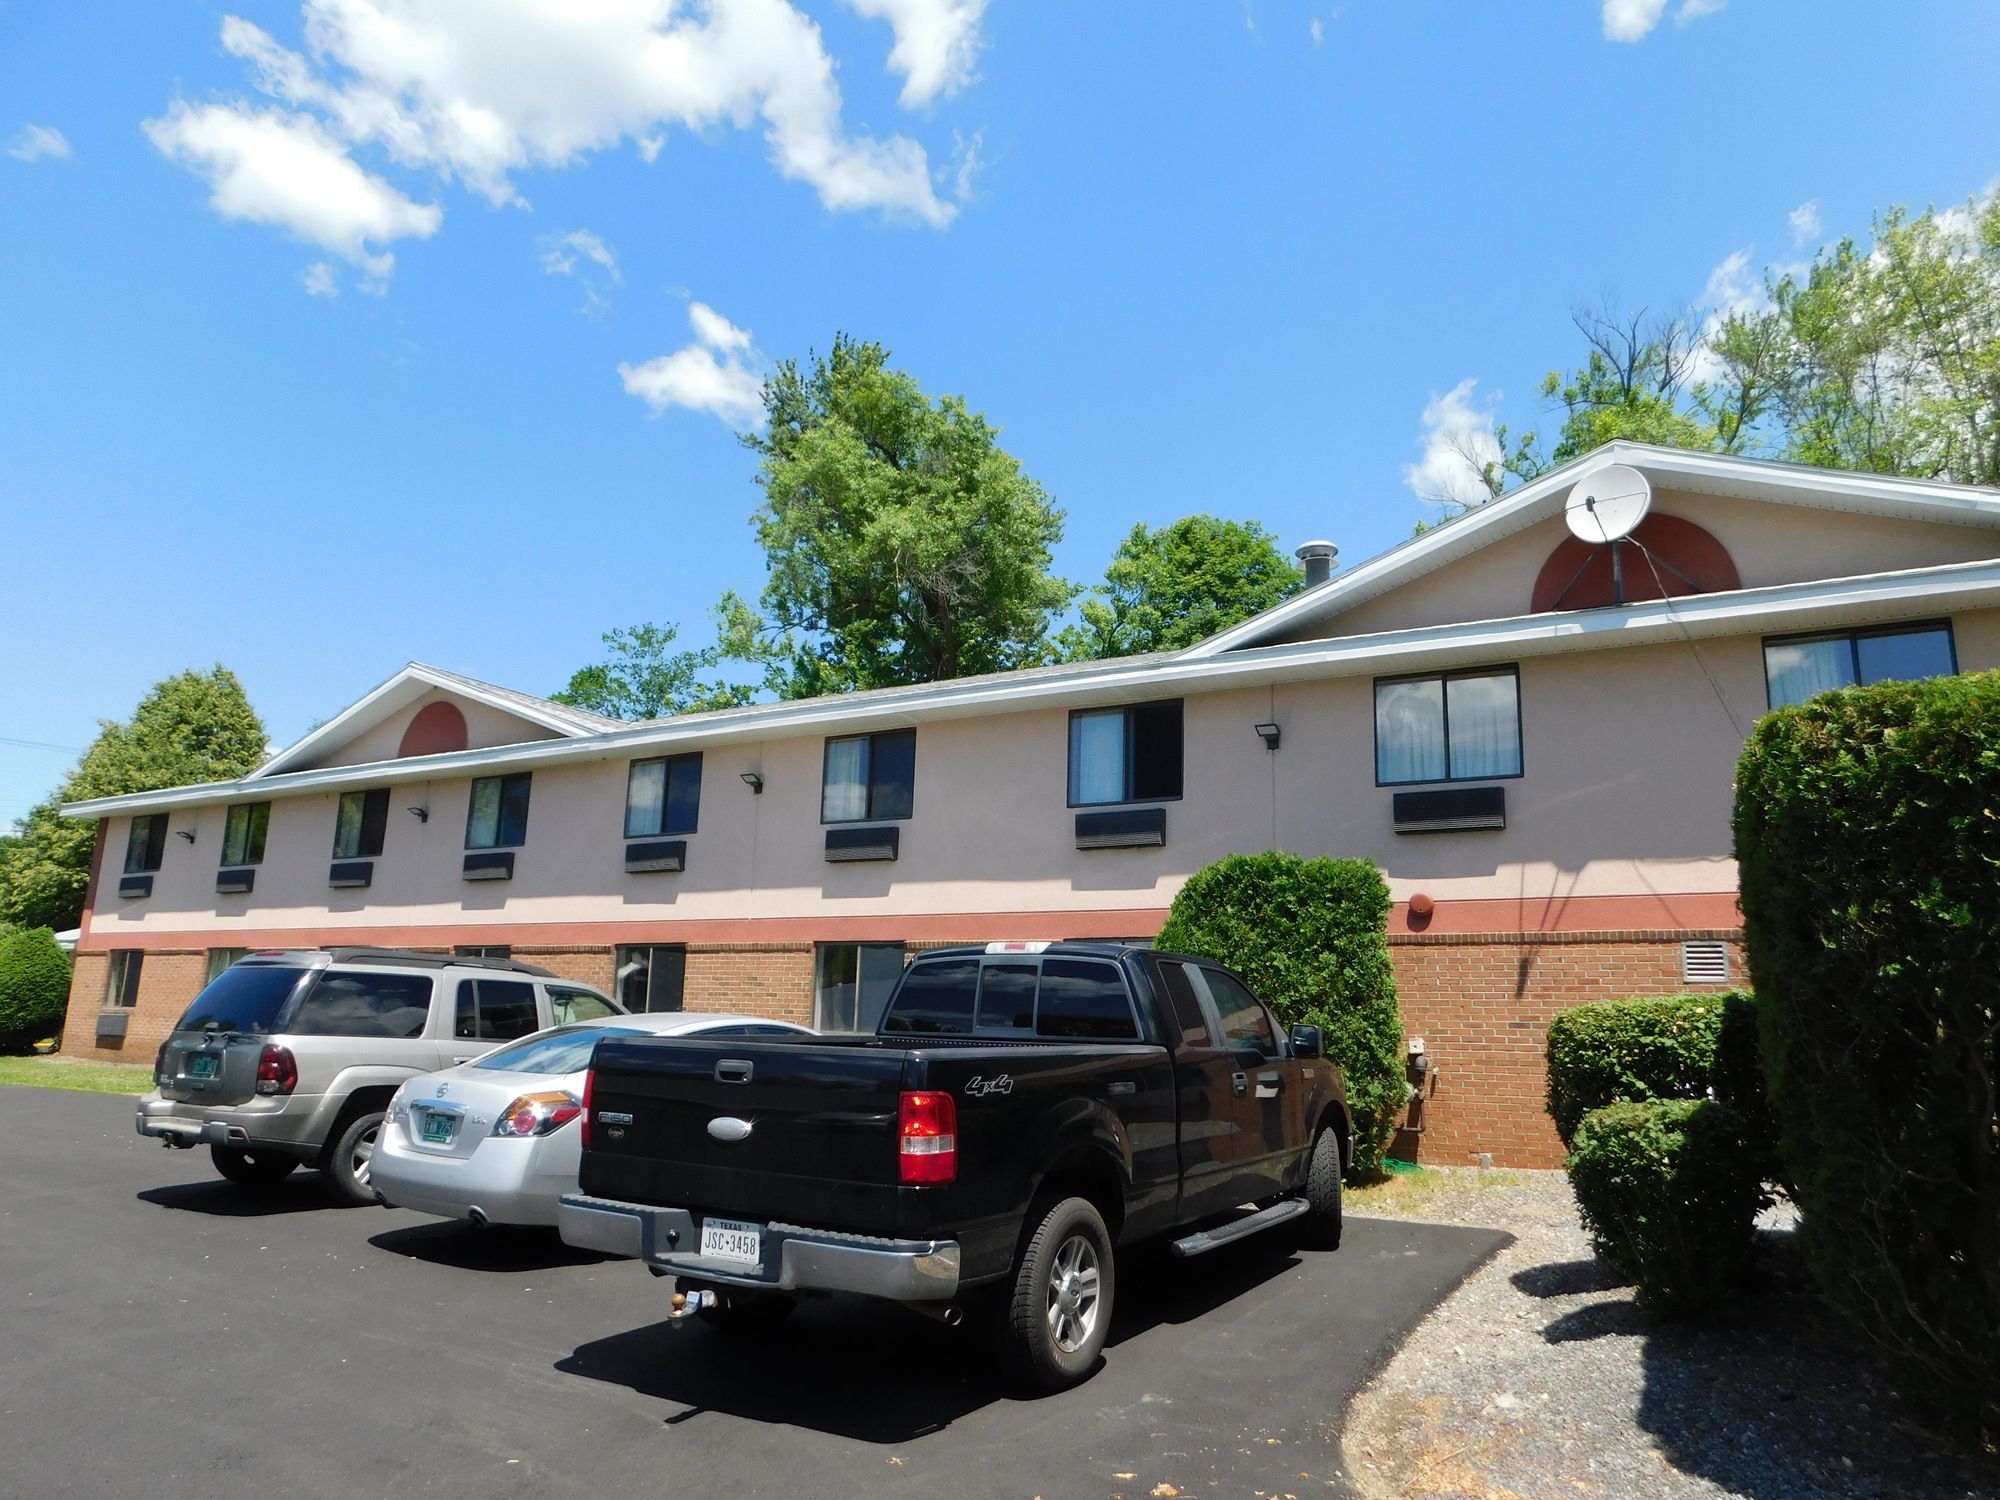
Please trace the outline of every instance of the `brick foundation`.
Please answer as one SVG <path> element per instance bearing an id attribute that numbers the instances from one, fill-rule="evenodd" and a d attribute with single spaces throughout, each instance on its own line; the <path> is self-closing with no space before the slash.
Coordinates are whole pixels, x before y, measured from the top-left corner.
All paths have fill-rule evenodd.
<path id="1" fill-rule="evenodd" d="M 144 957 L 135 1005 L 129 1009 L 126 1035 L 100 1046 L 96 1039 L 98 1019 L 106 994 L 110 964 L 108 955 L 97 952 L 77 953 L 60 1051 L 69 1056 L 102 1061 L 151 1064 L 162 1041 L 205 983 L 207 958 L 206 949 L 148 951 Z"/>
<path id="2" fill-rule="evenodd" d="M 683 1005 L 687 1011 L 735 1012 L 812 1025 L 814 950 L 811 944 L 719 944 L 688 946 Z"/>

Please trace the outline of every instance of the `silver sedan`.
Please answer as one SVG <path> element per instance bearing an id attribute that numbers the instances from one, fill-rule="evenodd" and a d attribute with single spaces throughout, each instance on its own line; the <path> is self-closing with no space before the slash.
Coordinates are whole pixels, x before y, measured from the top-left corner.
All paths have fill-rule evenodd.
<path id="1" fill-rule="evenodd" d="M 410 1079 L 394 1096 L 371 1163 L 371 1185 L 385 1204 L 480 1224 L 555 1225 L 559 1195 L 576 1190 L 580 1160 L 580 1131 L 573 1123 L 581 1113 L 584 1081 L 595 1045 L 602 1037 L 644 1035 L 743 1037 L 808 1034 L 810 1029 L 785 1022 L 727 1014 L 662 1013 L 625 1015 L 552 1027 L 490 1052 L 459 1067 Z"/>

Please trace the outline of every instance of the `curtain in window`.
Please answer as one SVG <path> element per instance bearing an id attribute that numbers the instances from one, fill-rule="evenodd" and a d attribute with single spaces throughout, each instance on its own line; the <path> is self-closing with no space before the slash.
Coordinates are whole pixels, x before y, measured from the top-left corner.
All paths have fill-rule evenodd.
<path id="1" fill-rule="evenodd" d="M 1434 678 L 1430 680 L 1382 683 L 1376 685 L 1376 744 L 1378 781 L 1389 783 L 1441 780 L 1446 776 L 1442 683 Z"/>
<path id="2" fill-rule="evenodd" d="M 1125 801 L 1125 715 L 1122 709 L 1110 712 L 1074 715 L 1070 722 L 1070 803 L 1079 805 Z"/>
<path id="3" fill-rule="evenodd" d="M 661 831 L 665 800 L 667 776 L 667 762 L 655 760 L 633 763 L 629 773 L 625 831 L 627 837 L 651 835 Z"/>
<path id="4" fill-rule="evenodd" d="M 828 740 L 826 747 L 822 818 L 828 822 L 861 820 L 868 816 L 868 759 L 869 743 L 866 737 Z"/>
<path id="5" fill-rule="evenodd" d="M 466 841 L 467 848 L 491 848 L 499 841 L 501 778 L 476 778 L 471 785 Z"/>
<path id="6" fill-rule="evenodd" d="M 1511 673 L 1447 679 L 1445 686 L 1448 708 L 1449 742 L 1449 772 L 1452 780 L 1518 775 L 1522 769 L 1517 707 L 1518 679 Z"/>
<path id="7" fill-rule="evenodd" d="M 1845 638 L 1812 641 L 1797 641 L 1767 644 L 1765 651 L 1770 702 L 1773 709 L 1802 703 L 1822 692 L 1853 685 L 1851 642 Z"/>

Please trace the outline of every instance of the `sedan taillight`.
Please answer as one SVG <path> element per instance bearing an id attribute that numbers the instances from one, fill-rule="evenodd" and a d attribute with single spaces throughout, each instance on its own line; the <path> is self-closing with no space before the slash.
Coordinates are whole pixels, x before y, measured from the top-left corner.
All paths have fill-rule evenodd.
<path id="1" fill-rule="evenodd" d="M 546 1092 L 520 1096 L 513 1100 L 501 1114 L 492 1131 L 494 1136 L 522 1138 L 547 1135 L 582 1114 L 584 1106 L 576 1097 L 566 1092 Z"/>
<path id="2" fill-rule="evenodd" d="M 901 1096 L 899 1123 L 900 1181 L 907 1185 L 941 1185 L 955 1181 L 957 1166 L 955 1098 L 949 1093 L 934 1091 L 904 1091 Z"/>
<path id="3" fill-rule="evenodd" d="M 278 1044 L 265 1044 L 261 1052 L 257 1068 L 256 1092 L 262 1096 L 290 1095 L 297 1086 L 298 1074 L 296 1060 L 290 1049 Z"/>

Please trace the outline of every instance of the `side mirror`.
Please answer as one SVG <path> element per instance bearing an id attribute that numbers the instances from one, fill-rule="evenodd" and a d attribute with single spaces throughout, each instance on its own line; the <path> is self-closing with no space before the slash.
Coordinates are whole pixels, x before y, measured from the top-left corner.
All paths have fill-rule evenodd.
<path id="1" fill-rule="evenodd" d="M 1324 1057 L 1324 1042 L 1321 1027 L 1308 1024 L 1297 1024 L 1290 1029 L 1289 1038 L 1292 1053 L 1295 1057 L 1305 1059 Z"/>

